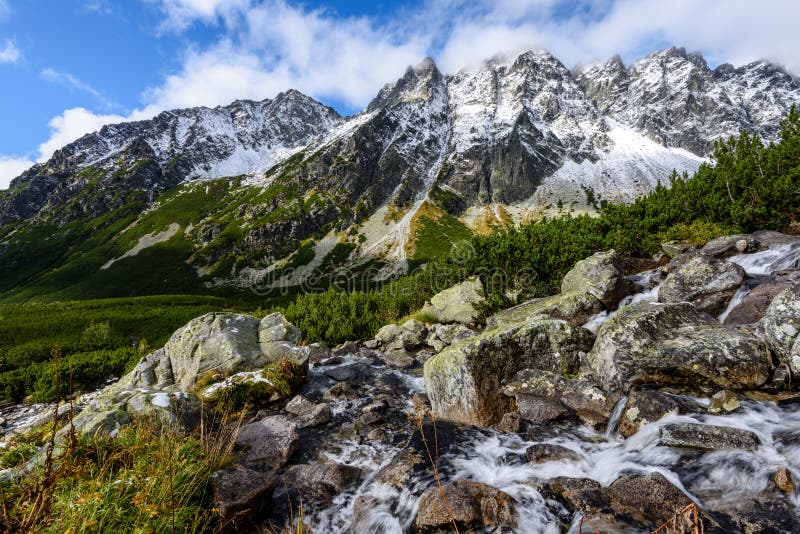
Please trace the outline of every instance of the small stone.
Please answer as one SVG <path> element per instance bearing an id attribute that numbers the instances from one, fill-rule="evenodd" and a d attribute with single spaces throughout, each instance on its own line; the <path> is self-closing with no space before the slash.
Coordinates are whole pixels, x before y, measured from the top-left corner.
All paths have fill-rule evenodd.
<path id="1" fill-rule="evenodd" d="M 710 404 L 708 408 L 708 412 L 715 415 L 735 412 L 741 408 L 741 404 L 736 394 L 729 390 L 723 390 L 712 396 Z"/>
<path id="2" fill-rule="evenodd" d="M 407 351 L 403 349 L 398 349 L 383 353 L 380 353 L 379 357 L 383 363 L 390 367 L 398 369 L 406 369 L 415 366 L 417 363 L 416 358 Z"/>
<path id="3" fill-rule="evenodd" d="M 389 438 L 388 434 L 384 429 L 376 428 L 367 433 L 366 438 L 372 441 L 386 442 Z"/>
<path id="4" fill-rule="evenodd" d="M 541 443 L 530 446 L 526 451 L 526 457 L 529 463 L 543 463 L 562 460 L 575 461 L 580 460 L 580 455 L 568 448 L 558 445 L 546 443 Z"/>
<path id="5" fill-rule="evenodd" d="M 341 382 L 334 385 L 323 394 L 323 400 L 330 401 L 346 399 L 348 400 L 356 398 L 357 394 L 351 385 L 345 382 Z"/>
<path id="6" fill-rule="evenodd" d="M 787 494 L 791 494 L 794 489 L 792 476 L 790 471 L 786 467 L 782 467 L 777 470 L 773 476 L 773 479 L 777 487 L 783 492 Z"/>

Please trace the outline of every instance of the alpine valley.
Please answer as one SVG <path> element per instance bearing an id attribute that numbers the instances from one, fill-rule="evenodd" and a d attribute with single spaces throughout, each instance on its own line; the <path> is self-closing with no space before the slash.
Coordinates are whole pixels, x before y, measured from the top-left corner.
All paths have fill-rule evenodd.
<path id="1" fill-rule="evenodd" d="M 348 118 L 294 89 L 263 101 L 236 101 L 225 107 L 167 110 L 150 120 L 109 125 L 58 150 L 49 161 L 29 168 L 0 194 L 0 292 L 10 301 L 45 295 L 54 299 L 190 292 L 229 294 L 257 286 L 262 290 L 300 285 L 314 272 L 330 273 L 344 266 L 378 279 L 449 252 L 451 243 L 501 227 L 563 213 L 595 212 L 608 203 L 627 203 L 668 181 L 672 172 L 693 174 L 708 159 L 715 143 L 746 130 L 769 142 L 777 140 L 781 119 L 800 98 L 800 81 L 775 64 L 758 62 L 736 68 L 728 63 L 711 70 L 702 56 L 674 48 L 655 52 L 627 66 L 618 57 L 572 71 L 547 52 L 528 52 L 512 58 L 491 59 L 478 68 L 443 75 L 430 58 L 407 70 L 401 79 L 384 86 L 364 111 Z"/>

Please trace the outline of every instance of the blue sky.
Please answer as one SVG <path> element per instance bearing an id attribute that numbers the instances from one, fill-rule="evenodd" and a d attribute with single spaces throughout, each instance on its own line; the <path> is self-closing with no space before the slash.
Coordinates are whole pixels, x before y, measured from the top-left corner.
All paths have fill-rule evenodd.
<path id="1" fill-rule="evenodd" d="M 703 52 L 711 64 L 727 61 L 737 64 L 764 57 L 778 61 L 794 72 L 800 72 L 800 39 L 795 27 L 799 11 L 794 0 L 761 0 L 755 8 L 751 0 L 442 0 L 333 2 L 277 0 L 0 0 L 0 159 L 0 189 L 33 162 L 47 159 L 55 149 L 109 122 L 147 118 L 164 109 L 197 105 L 222 105 L 236 98 L 265 99 L 293 86 L 348 114 L 360 110 L 383 84 L 401 75 L 405 67 L 430 54 L 444 72 L 453 72 L 499 53 L 510 55 L 531 48 L 547 48 L 570 67 L 618 53 L 629 62 L 657 48 L 676 45 Z"/>

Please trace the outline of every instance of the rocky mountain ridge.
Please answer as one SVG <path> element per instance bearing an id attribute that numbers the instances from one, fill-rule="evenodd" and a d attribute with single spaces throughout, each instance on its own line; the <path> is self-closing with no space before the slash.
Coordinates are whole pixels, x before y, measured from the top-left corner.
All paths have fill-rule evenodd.
<path id="1" fill-rule="evenodd" d="M 653 53 L 627 67 L 617 58 L 572 72 L 547 51 L 527 52 L 514 58 L 489 60 L 479 68 L 445 76 L 430 59 L 408 69 L 399 80 L 382 88 L 363 112 L 348 118 L 294 90 L 262 102 L 238 101 L 229 106 L 168 111 L 149 121 L 107 126 L 59 150 L 50 160 L 27 171 L 0 195 L 0 251 L 13 254 L 47 225 L 56 225 L 67 249 L 114 221 L 120 221 L 117 233 L 108 238 L 98 269 L 114 258 L 129 257 L 140 239 L 147 241 L 178 224 L 168 239 L 181 241 L 183 260 L 211 285 L 248 285 L 269 275 L 272 284 L 297 285 L 309 271 L 348 259 L 361 263 L 377 260 L 403 265 L 411 257 L 424 261 L 423 242 L 451 242 L 470 233 L 552 214 L 598 210 L 604 202 L 629 202 L 667 180 L 672 171 L 693 172 L 708 158 L 713 142 L 744 130 L 757 133 L 767 142 L 776 140 L 779 120 L 800 97 L 800 81 L 772 63 L 758 62 L 737 68 L 725 64 L 711 70 L 701 56 L 676 48 Z"/>

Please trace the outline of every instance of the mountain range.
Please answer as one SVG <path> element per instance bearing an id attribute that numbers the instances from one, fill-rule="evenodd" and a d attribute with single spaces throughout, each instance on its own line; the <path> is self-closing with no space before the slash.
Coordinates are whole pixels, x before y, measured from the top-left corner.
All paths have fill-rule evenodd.
<path id="1" fill-rule="evenodd" d="M 58 150 L 48 161 L 31 167 L 0 194 L 0 292 L 20 300 L 40 295 L 101 296 L 204 290 L 235 291 L 244 287 L 266 290 L 304 283 L 313 272 L 331 272 L 343 265 L 380 277 L 449 252 L 450 244 L 475 233 L 558 213 L 597 211 L 605 203 L 629 202 L 668 180 L 672 170 L 691 173 L 710 158 L 715 142 L 747 130 L 768 142 L 776 140 L 780 120 L 800 96 L 800 80 L 777 65 L 762 60 L 740 67 L 724 64 L 711 69 L 702 56 L 671 47 L 626 65 L 618 57 L 572 70 L 543 50 L 487 61 L 477 68 L 444 75 L 430 58 L 407 70 L 400 79 L 383 87 L 364 111 L 348 118 L 294 89 L 260 102 L 238 100 L 227 106 L 166 111 L 150 120 L 109 125 Z"/>

